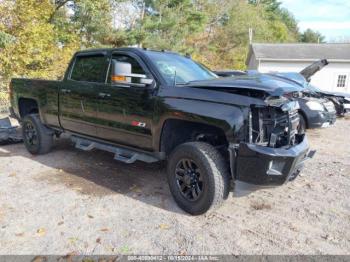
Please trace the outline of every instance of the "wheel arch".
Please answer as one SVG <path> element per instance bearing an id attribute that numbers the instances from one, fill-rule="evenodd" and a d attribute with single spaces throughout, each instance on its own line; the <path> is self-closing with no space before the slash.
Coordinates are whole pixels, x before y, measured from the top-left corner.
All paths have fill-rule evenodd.
<path id="1" fill-rule="evenodd" d="M 37 100 L 32 98 L 29 98 L 21 97 L 19 98 L 18 99 L 18 110 L 20 118 L 22 119 L 26 116 L 30 114 L 40 114 L 39 109 L 39 104 Z"/>
<path id="2" fill-rule="evenodd" d="M 192 121 L 173 118 L 171 118 L 164 121 L 162 128 L 160 139 L 159 148 L 160 152 L 164 152 L 168 155 L 179 145 L 183 143 L 199 141 L 208 143 L 218 148 L 227 147 L 228 143 L 224 129 L 214 125 Z M 176 132 L 173 130 L 180 130 Z"/>

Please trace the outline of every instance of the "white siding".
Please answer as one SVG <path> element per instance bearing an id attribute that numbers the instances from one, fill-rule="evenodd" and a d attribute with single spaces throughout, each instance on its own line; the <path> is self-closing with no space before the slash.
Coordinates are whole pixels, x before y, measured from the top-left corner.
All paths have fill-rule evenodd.
<path id="1" fill-rule="evenodd" d="M 269 62 L 261 61 L 258 70 L 263 73 L 272 72 L 299 72 L 304 68 L 310 64 L 311 63 L 283 62 Z"/>
<path id="2" fill-rule="evenodd" d="M 325 90 L 332 91 L 341 92 L 345 92 L 350 93 L 350 80 L 349 82 L 350 74 L 350 63 L 331 63 L 323 69 L 312 77 L 312 79 L 311 83 Z M 340 75 L 346 75 L 347 80 L 346 83 L 345 88 L 339 88 L 337 87 L 338 77 Z"/>
<path id="3" fill-rule="evenodd" d="M 331 62 L 331 63 L 313 76 L 311 80 L 311 84 L 315 85 L 321 89 L 329 91 L 344 92 L 350 93 L 350 63 L 341 63 Z M 312 63 L 310 62 L 305 62 L 283 61 L 278 61 L 272 62 L 260 61 L 260 65 L 258 66 L 258 70 L 263 73 L 270 72 L 299 72 L 306 67 Z M 338 75 L 347 75 L 346 88 L 338 88 L 337 85 L 338 79 Z M 250 61 L 250 64 L 253 65 L 254 63 Z M 256 68 L 251 68 L 249 65 L 249 69 L 254 69 Z"/>

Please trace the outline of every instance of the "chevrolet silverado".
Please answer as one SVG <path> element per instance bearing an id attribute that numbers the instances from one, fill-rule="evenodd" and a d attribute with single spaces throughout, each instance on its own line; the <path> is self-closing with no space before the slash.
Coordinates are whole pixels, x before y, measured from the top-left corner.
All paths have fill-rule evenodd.
<path id="1" fill-rule="evenodd" d="M 33 154 L 45 154 L 51 150 L 54 137 L 58 137 L 63 133 L 69 134 L 77 148 L 84 150 L 100 149 L 114 153 L 114 158 L 129 164 L 138 160 L 150 163 L 163 160 L 167 160 L 167 177 L 170 190 L 177 204 L 184 210 L 193 215 L 199 215 L 220 205 L 238 181 L 257 186 L 278 186 L 295 179 L 303 166 L 306 159 L 312 156 L 314 152 L 310 152 L 306 136 L 297 132 L 299 122 L 297 102 L 282 95 L 284 82 L 272 83 L 257 76 L 247 76 L 236 80 L 228 78 L 220 78 L 205 67 L 188 57 L 171 52 L 134 48 L 120 48 L 116 49 L 100 49 L 80 51 L 74 55 L 62 81 L 54 81 L 13 78 L 10 85 L 11 109 L 12 115 L 19 119 L 22 124 L 24 143 L 28 151 Z"/>

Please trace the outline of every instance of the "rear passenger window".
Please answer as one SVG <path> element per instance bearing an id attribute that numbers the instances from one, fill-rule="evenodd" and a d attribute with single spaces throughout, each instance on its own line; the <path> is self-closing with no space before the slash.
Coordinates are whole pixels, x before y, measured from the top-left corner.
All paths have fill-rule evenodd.
<path id="1" fill-rule="evenodd" d="M 78 56 L 75 61 L 73 69 L 71 75 L 71 79 L 77 81 L 98 82 L 105 82 L 106 75 L 108 66 L 108 57 L 101 55 L 95 55 L 93 56 Z"/>

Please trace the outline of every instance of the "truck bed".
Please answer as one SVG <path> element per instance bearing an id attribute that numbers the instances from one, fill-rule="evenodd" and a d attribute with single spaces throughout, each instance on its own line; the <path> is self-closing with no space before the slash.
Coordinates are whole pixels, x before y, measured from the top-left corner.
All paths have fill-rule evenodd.
<path id="1" fill-rule="evenodd" d="M 34 79 L 14 78 L 11 82 L 11 103 L 15 114 L 18 118 L 24 110 L 30 110 L 30 108 L 20 108 L 18 105 L 20 99 L 33 99 L 39 102 L 38 107 L 40 111 L 39 112 L 42 122 L 47 125 L 55 127 L 59 127 L 59 109 L 58 111 L 59 103 L 59 94 L 58 92 L 62 84 L 62 81 L 44 80 Z"/>

